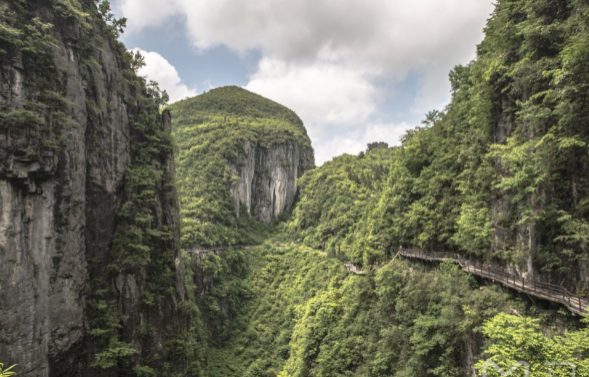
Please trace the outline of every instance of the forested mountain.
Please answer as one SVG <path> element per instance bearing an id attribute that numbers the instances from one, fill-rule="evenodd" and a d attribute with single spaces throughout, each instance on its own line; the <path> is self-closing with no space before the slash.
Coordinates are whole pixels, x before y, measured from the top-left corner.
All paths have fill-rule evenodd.
<path id="1" fill-rule="evenodd" d="M 390 261 L 387 250 L 379 240 L 390 236 L 386 232 L 378 233 L 384 212 L 379 209 L 385 199 L 387 180 L 367 179 L 385 171 L 393 174 L 393 167 L 405 147 L 372 149 L 358 156 L 343 155 L 301 177 L 299 199 L 291 215 L 273 235 L 273 241 L 248 250 L 230 250 L 193 257 L 185 255 L 189 278 L 190 292 L 197 292 L 193 300 L 200 336 L 204 357 L 198 366 L 202 376 L 462 376 L 480 374 L 485 361 L 491 359 L 507 371 L 519 360 L 530 360 L 535 375 L 545 375 L 549 368 L 544 362 L 575 363 L 578 375 L 589 375 L 589 345 L 587 327 L 565 309 L 545 301 L 535 301 L 469 275 L 452 263 L 429 265 L 398 258 Z M 341 262 L 348 259 L 365 262 L 364 273 L 350 273 Z M 570 370 L 559 366 L 552 375 L 570 376 Z M 487 375 L 500 376 L 497 371 L 491 369 Z M 525 376 L 523 369 L 513 375 Z"/>
<path id="2" fill-rule="evenodd" d="M 423 126 L 407 133 L 398 147 L 375 141 L 358 155 L 343 155 L 315 168 L 311 143 L 301 119 L 286 107 L 237 87 L 225 87 L 164 107 L 168 95 L 135 74 L 145 61 L 140 55 L 128 53 L 117 39 L 126 22 L 113 16 L 107 1 L 76 0 L 18 1 L 0 2 L 0 358 L 20 376 L 327 377 L 449 377 L 481 375 L 487 360 L 508 371 L 520 360 L 529 364 L 531 376 L 571 376 L 571 364 L 577 376 L 589 376 L 589 329 L 580 300 L 589 298 L 589 84 L 589 5 L 580 0 L 498 0 L 474 61 L 451 71 L 452 100 L 446 108 L 427 113 Z M 514 281 L 548 284 L 578 301 L 580 310 L 571 312 L 565 302 L 527 292 Z M 456 259 L 506 273 L 515 284 L 501 284 L 461 269 Z M 433 252 L 453 252 L 454 261 L 412 261 L 400 251 L 413 248 Z M 512 372 L 513 376 L 527 376 L 523 368 Z M 493 368 L 486 375 L 505 375 Z"/>
<path id="3" fill-rule="evenodd" d="M 177 168 L 176 174 L 181 203 L 183 247 L 231 245 L 261 242 L 252 234 L 262 229 L 255 220 L 266 224 L 276 220 L 279 215 L 290 209 L 294 201 L 296 191 L 295 180 L 314 165 L 313 149 L 302 122 L 295 113 L 281 105 L 238 87 L 224 87 L 174 104 L 168 108 L 174 114 L 172 122 L 175 138 L 178 145 Z"/>
<path id="4" fill-rule="evenodd" d="M 431 112 L 426 119 L 427 127 L 408 133 L 393 167 L 388 186 L 381 204 L 383 227 L 388 230 L 388 242 L 392 249 L 401 244 L 418 245 L 426 248 L 460 250 L 471 257 L 503 261 L 524 275 L 535 276 L 563 284 L 584 296 L 589 282 L 587 241 L 589 236 L 588 207 L 588 166 L 589 119 L 587 112 L 588 89 L 585 83 L 589 73 L 583 62 L 588 58 L 589 10 L 582 1 L 522 1 L 499 1 L 485 31 L 485 39 L 478 47 L 477 59 L 468 65 L 456 67 L 450 74 L 452 101 L 443 112 Z"/>
<path id="5" fill-rule="evenodd" d="M 273 237 L 283 243 L 279 246 L 267 244 L 257 249 L 244 251 L 236 265 L 224 254 L 205 257 L 200 261 L 216 272 L 210 293 L 200 307 L 208 320 L 224 317 L 223 336 L 212 342 L 207 363 L 209 375 L 286 376 L 455 376 L 479 374 L 488 358 L 507 370 L 518 360 L 528 360 L 533 376 L 550 372 L 546 362 L 575 363 L 578 375 L 588 375 L 589 344 L 586 326 L 558 306 L 505 294 L 481 281 L 470 278 L 450 264 L 425 267 L 397 259 L 389 263 L 400 246 L 461 253 L 464 257 L 500 268 L 513 275 L 553 283 L 583 297 L 588 297 L 587 166 L 586 66 L 582 63 L 589 58 L 588 7 L 580 1 L 499 1 L 485 31 L 485 39 L 479 46 L 476 60 L 465 66 L 457 66 L 450 74 L 452 101 L 445 109 L 428 113 L 422 127 L 406 133 L 399 148 L 375 144 L 359 156 L 344 155 L 306 173 L 298 182 L 299 198 L 290 216 Z M 327 257 L 352 261 L 370 271 L 367 275 L 348 275 L 342 266 Z M 570 369 L 556 368 L 552 375 L 570 376 Z M 493 369 L 488 375 L 500 375 Z"/>
<path id="6" fill-rule="evenodd" d="M 392 253 L 401 245 L 460 252 L 477 259 L 495 261 L 514 268 L 524 276 L 534 276 L 565 285 L 571 290 L 586 295 L 589 282 L 589 217 L 588 152 L 589 132 L 587 72 L 584 62 L 589 56 L 589 9 L 580 1 L 520 0 L 516 1 L 499 1 L 485 31 L 486 37 L 478 47 L 477 59 L 466 66 L 458 66 L 450 74 L 452 101 L 445 109 L 428 113 L 423 127 L 410 131 L 403 137 L 402 145 L 377 164 L 351 157 L 346 167 L 340 166 L 344 160 L 338 159 L 326 165 L 324 170 L 310 173 L 301 180 L 301 200 L 295 211 L 294 227 L 302 230 L 307 245 L 317 247 L 324 243 L 326 250 L 341 254 L 358 263 L 370 263 Z M 362 235 L 360 245 L 348 235 L 352 227 Z"/>

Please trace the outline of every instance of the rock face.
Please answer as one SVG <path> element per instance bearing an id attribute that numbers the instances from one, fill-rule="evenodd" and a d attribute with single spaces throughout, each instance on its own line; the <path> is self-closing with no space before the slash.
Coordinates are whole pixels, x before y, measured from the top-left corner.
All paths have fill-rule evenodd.
<path id="1" fill-rule="evenodd" d="M 275 220 L 293 205 L 297 193 L 296 180 L 314 166 L 314 155 L 310 140 L 302 121 L 293 111 L 273 101 L 239 87 L 220 87 L 198 96 L 174 103 L 169 107 L 174 115 L 172 125 L 178 152 L 176 157 L 177 183 L 181 204 L 182 246 L 189 250 L 209 246 L 243 245 L 260 243 L 258 224 L 254 219 L 266 224 Z"/>
<path id="2" fill-rule="evenodd" d="M 281 214 L 289 210 L 293 205 L 296 194 L 296 181 L 304 172 L 310 168 L 312 157 L 308 150 L 300 150 L 298 142 L 290 142 L 265 149 L 246 140 L 243 146 L 243 151 L 238 155 L 237 164 L 233 167 L 238 173 L 239 180 L 229 188 L 234 201 L 237 216 L 241 206 L 245 206 L 247 213 L 261 222 L 268 223 L 275 219 Z"/>
<path id="3" fill-rule="evenodd" d="M 73 5 L 88 13 L 82 20 L 58 12 L 59 6 L 47 1 L 44 5 L 9 2 L 0 22 L 15 31 L 17 42 L 1 40 L 0 70 L 0 203 L 0 362 L 17 365 L 17 374 L 24 377 L 116 375 L 133 375 L 133 366 L 146 364 L 146 354 L 162 352 L 164 326 L 176 317 L 176 304 L 183 299 L 182 265 L 172 257 L 165 260 L 156 257 L 138 269 L 112 272 L 115 232 L 121 221 L 119 213 L 125 200 L 131 200 L 133 194 L 125 177 L 129 169 L 138 165 L 134 160 L 134 148 L 139 132 L 130 124 L 140 121 L 138 114 L 151 113 L 156 127 L 169 126 L 169 113 L 162 120 L 155 105 L 146 106 L 145 90 L 130 83 L 135 74 L 125 77 L 122 49 L 113 39 L 97 12 L 93 1 Z M 97 370 L 90 367 L 104 347 L 97 338 L 89 335 L 98 317 L 92 298 L 100 286 L 103 300 L 121 313 L 120 340 L 137 350 L 126 370 L 116 366 L 107 370 Z M 178 208 L 174 190 L 165 183 L 173 173 L 173 155 L 166 149 L 151 163 L 162 174 L 155 184 L 152 206 L 153 227 L 168 230 L 171 235 L 165 245 L 176 257 L 179 251 Z M 157 297 L 150 310 L 141 305 L 148 278 L 147 273 L 154 263 L 167 264 L 176 278 L 171 295 Z M 156 346 L 149 350 L 137 331 L 151 326 Z M 33 55 L 22 49 L 23 45 L 39 49 Z M 27 28 L 41 32 L 32 36 L 22 32 Z M 45 77 L 56 78 L 48 83 Z"/>

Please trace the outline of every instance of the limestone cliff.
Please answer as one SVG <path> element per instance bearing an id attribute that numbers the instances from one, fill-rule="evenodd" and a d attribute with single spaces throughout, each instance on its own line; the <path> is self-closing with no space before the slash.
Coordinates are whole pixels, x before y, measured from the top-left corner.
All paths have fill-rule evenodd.
<path id="1" fill-rule="evenodd" d="M 257 242 L 250 235 L 256 232 L 248 232 L 248 218 L 269 224 L 292 207 L 296 194 L 296 180 L 306 171 L 314 166 L 314 157 L 310 141 L 302 122 L 295 113 L 281 105 L 238 87 L 225 87 L 216 89 L 202 95 L 176 103 L 170 107 L 173 114 L 173 130 L 180 150 L 177 157 L 178 175 L 178 186 L 181 200 L 184 246 L 189 248 L 207 245 L 225 245 Z"/>
<path id="2" fill-rule="evenodd" d="M 55 0 L 39 2 L 0 1 L 0 362 L 19 365 L 15 371 L 22 377 L 132 375 L 135 367 L 162 369 L 166 327 L 178 318 L 177 305 L 183 299 L 182 266 L 178 258 L 179 229 L 177 199 L 172 185 L 173 157 L 169 139 L 170 127 L 169 114 L 160 115 L 156 104 L 157 92 L 148 89 L 133 71 L 131 58 L 116 40 L 116 30 L 104 22 L 93 1 Z M 141 199 L 149 188 L 149 200 Z M 162 289 L 152 287 L 153 283 L 163 284 Z"/>
<path id="3" fill-rule="evenodd" d="M 230 186 L 230 190 L 233 197 L 236 213 L 239 217 L 241 205 L 245 207 L 248 214 L 260 221 L 268 223 L 276 219 L 280 214 L 289 210 L 294 202 L 296 191 L 296 179 L 300 177 L 308 167 L 309 156 L 300 155 L 309 152 L 299 149 L 299 144 L 295 142 L 288 142 L 265 149 L 246 140 L 243 146 L 243 151 L 239 154 L 236 164 L 232 165 L 237 173 L 238 181 Z"/>

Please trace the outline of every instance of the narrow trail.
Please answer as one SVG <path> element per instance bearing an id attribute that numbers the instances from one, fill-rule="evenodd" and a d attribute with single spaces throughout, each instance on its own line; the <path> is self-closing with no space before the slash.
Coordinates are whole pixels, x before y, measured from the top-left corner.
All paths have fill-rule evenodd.
<path id="1" fill-rule="evenodd" d="M 199 255 L 203 255 L 212 252 L 225 251 L 223 250 L 238 248 L 246 250 L 248 250 L 262 245 L 234 245 L 232 246 L 221 246 L 205 248 L 196 248 L 188 250 L 187 249 L 188 254 L 197 256 Z"/>

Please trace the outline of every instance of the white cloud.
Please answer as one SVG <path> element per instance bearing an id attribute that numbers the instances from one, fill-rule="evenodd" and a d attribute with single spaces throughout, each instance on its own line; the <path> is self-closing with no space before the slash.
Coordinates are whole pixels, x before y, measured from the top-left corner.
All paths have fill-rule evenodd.
<path id="1" fill-rule="evenodd" d="M 324 143 L 335 136 L 356 130 L 362 125 L 367 124 L 371 115 L 375 113 L 380 92 L 373 84 L 373 77 L 369 74 L 341 65 L 331 63 L 317 62 L 312 64 L 294 63 L 289 64 L 278 59 L 264 58 L 259 63 L 257 72 L 251 77 L 246 89 L 271 99 L 288 107 L 293 110 L 304 120 L 309 136 L 315 145 L 317 164 L 322 163 L 335 149 L 329 148 L 328 156 L 324 157 Z"/>
<path id="2" fill-rule="evenodd" d="M 170 97 L 170 102 L 172 103 L 191 96 L 195 96 L 197 92 L 195 88 L 190 88 L 184 84 L 174 66 L 169 63 L 166 59 L 156 52 L 147 52 L 136 48 L 131 51 L 138 51 L 144 56 L 146 65 L 138 70 L 138 74 L 141 76 L 146 76 L 150 80 L 158 82 L 161 89 L 165 89 Z"/>
<path id="3" fill-rule="evenodd" d="M 462 61 L 473 56 L 474 46 L 481 38 L 485 19 L 492 9 L 491 0 L 477 0 L 364 0 L 360 2 L 356 0 L 173 0 L 165 2 L 158 0 L 119 0 L 119 9 L 129 20 L 131 31 L 150 25 L 167 23 L 172 15 L 183 15 L 186 19 L 186 28 L 195 46 L 203 50 L 218 45 L 225 45 L 239 53 L 252 49 L 261 49 L 264 55 L 289 61 L 304 59 L 336 60 L 403 76 L 408 69 L 418 65 L 443 64 L 452 61 Z"/>
<path id="4" fill-rule="evenodd" d="M 357 154 L 361 151 L 366 150 L 368 143 L 382 141 L 387 142 L 389 146 L 400 145 L 400 138 L 405 134 L 407 130 L 415 128 L 415 125 L 404 123 L 397 124 L 377 123 L 368 123 L 365 127 L 352 130 L 342 134 L 337 135 L 327 140 L 315 143 L 315 156 L 317 165 L 320 165 L 334 157 L 345 153 L 352 154 Z"/>
<path id="5" fill-rule="evenodd" d="M 327 63 L 301 64 L 293 63 L 289 64 L 277 59 L 265 58 L 260 61 L 257 72 L 251 77 L 246 89 L 272 99 L 294 110 L 305 122 L 310 135 L 312 139 L 321 138 L 327 126 L 336 125 L 344 127 L 357 125 L 367 120 L 369 116 L 375 112 L 378 92 L 367 75 L 343 66 Z"/>
<path id="6" fill-rule="evenodd" d="M 348 134 L 352 124 L 362 127 L 373 119 L 381 97 L 377 88 L 382 80 L 392 82 L 404 80 L 410 71 L 422 76 L 413 106 L 404 111 L 420 115 L 434 108 L 441 108 L 449 99 L 448 71 L 456 64 L 466 63 L 474 57 L 476 44 L 482 39 L 485 21 L 493 8 L 492 0 L 277 0 L 135 0 L 118 0 L 118 10 L 129 19 L 129 32 L 136 32 L 147 26 L 160 26 L 171 20 L 185 19 L 186 32 L 195 47 L 200 50 L 223 45 L 241 54 L 251 50 L 260 50 L 262 59 L 247 88 L 284 104 L 297 111 L 309 129 L 311 137 L 321 144 L 329 137 Z M 333 124 L 340 124 L 341 128 L 333 129 Z"/>

